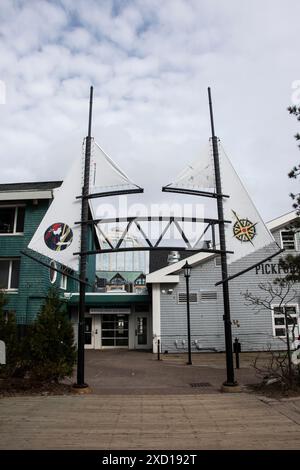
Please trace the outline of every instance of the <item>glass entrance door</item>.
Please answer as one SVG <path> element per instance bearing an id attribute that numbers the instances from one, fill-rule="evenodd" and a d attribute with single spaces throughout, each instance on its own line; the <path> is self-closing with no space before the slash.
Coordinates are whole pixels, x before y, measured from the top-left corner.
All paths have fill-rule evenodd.
<path id="1" fill-rule="evenodd" d="M 102 347 L 128 347 L 128 315 L 124 314 L 103 314 L 102 317 Z"/>
<path id="2" fill-rule="evenodd" d="M 147 328 L 147 317 L 138 316 L 137 318 L 136 316 L 136 347 L 143 347 L 147 346 L 148 341 Z"/>
<path id="3" fill-rule="evenodd" d="M 92 348 L 93 346 L 93 342 L 92 325 L 92 320 L 94 320 L 90 317 L 86 317 L 85 320 L 85 348 Z"/>

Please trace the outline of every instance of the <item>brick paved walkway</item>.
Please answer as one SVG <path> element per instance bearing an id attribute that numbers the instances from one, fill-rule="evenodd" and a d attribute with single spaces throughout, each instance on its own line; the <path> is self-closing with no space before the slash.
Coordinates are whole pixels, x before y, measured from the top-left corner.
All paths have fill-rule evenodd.
<path id="1" fill-rule="evenodd" d="M 274 402 L 265 403 L 253 395 L 241 393 L 235 394 L 169 395 L 107 396 L 103 395 L 28 397 L 13 397 L 0 400 L 0 449 L 179 449 L 300 449 L 300 401 Z"/>
<path id="2" fill-rule="evenodd" d="M 226 379 L 225 360 L 225 354 L 221 353 L 215 354 L 193 354 L 193 366 L 186 365 L 187 355 L 162 355 L 162 360 L 158 362 L 155 355 L 145 352 L 117 350 L 103 351 L 88 350 L 86 354 L 86 382 L 91 386 L 94 393 L 101 394 L 182 394 L 217 393 L 221 385 Z M 241 385 L 258 382 L 254 369 L 250 365 L 254 359 L 254 355 L 245 354 L 241 359 L 241 368 L 236 371 L 236 377 Z M 205 383 L 211 385 L 204 387 L 192 388 L 190 383 Z"/>
<path id="3" fill-rule="evenodd" d="M 298 449 L 300 445 L 300 400 L 270 400 L 247 393 L 222 394 L 219 389 L 226 376 L 224 368 L 225 360 L 224 354 L 202 354 L 193 356 L 193 366 L 186 366 L 186 357 L 182 355 L 167 355 L 159 363 L 153 354 L 134 351 L 86 351 L 86 380 L 93 389 L 92 395 L 78 396 L 45 396 L 4 398 L 0 400 L 0 449 L 184 449 Z M 241 369 L 235 372 L 241 385 L 257 382 L 254 370 L 250 366 L 254 355 L 244 354 L 241 359 Z M 191 388 L 190 383 L 209 382 L 209 387 Z"/>

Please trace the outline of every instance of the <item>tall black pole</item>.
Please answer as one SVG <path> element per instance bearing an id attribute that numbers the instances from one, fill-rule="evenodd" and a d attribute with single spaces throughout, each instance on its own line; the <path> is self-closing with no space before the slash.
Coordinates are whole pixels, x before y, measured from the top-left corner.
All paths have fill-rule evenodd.
<path id="1" fill-rule="evenodd" d="M 237 385 L 234 375 L 233 350 L 232 345 L 232 337 L 230 313 L 230 307 L 228 277 L 226 248 L 225 231 L 224 214 L 223 207 L 222 188 L 220 172 L 219 154 L 218 149 L 218 139 L 215 135 L 213 112 L 210 87 L 208 90 L 208 94 L 212 137 L 213 152 L 215 175 L 217 199 L 217 207 L 219 223 L 219 232 L 221 255 L 221 266 L 223 286 L 224 320 L 225 339 L 226 357 L 227 380 L 223 385 L 232 386 Z"/>
<path id="2" fill-rule="evenodd" d="M 187 306 L 187 323 L 188 343 L 188 360 L 187 364 L 190 365 L 192 365 L 191 351 L 191 337 L 190 318 L 190 304 L 189 299 L 190 295 L 189 294 L 189 275 L 186 275 L 186 286 Z"/>
<path id="3" fill-rule="evenodd" d="M 81 250 L 80 265 L 80 279 L 85 280 L 87 272 L 87 257 L 86 253 L 88 246 L 88 225 L 87 225 L 89 208 L 87 197 L 89 193 L 90 161 L 91 155 L 91 133 L 92 115 L 93 93 L 93 88 L 91 85 L 90 90 L 89 115 L 88 130 L 88 134 L 86 138 L 84 171 L 84 178 L 82 190 L 82 195 L 81 222 L 81 247 L 80 252 Z M 79 308 L 78 323 L 78 347 L 77 370 L 77 382 L 76 386 L 79 388 L 84 388 L 88 386 L 84 380 L 84 357 L 85 349 L 84 351 L 85 343 L 85 298 L 86 284 L 82 282 L 80 284 Z"/>

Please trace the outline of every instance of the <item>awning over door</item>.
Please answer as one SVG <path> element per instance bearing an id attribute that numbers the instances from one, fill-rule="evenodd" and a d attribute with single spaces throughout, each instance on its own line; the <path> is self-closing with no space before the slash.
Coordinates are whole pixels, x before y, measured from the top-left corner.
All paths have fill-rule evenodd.
<path id="1" fill-rule="evenodd" d="M 117 308 L 128 307 L 134 304 L 150 304 L 150 299 L 149 295 L 138 294 L 130 293 L 122 293 L 118 294 L 114 293 L 86 293 L 86 306 L 89 307 L 99 308 L 111 305 Z M 65 299 L 69 306 L 77 306 L 79 303 L 79 293 L 65 293 Z"/>

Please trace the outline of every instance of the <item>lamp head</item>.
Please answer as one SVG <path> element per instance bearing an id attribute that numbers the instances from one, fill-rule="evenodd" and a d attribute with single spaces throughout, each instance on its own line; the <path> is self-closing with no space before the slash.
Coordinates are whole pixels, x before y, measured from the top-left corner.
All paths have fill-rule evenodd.
<path id="1" fill-rule="evenodd" d="M 184 271 L 184 276 L 186 277 L 190 277 L 191 270 L 191 266 L 188 262 L 187 260 L 183 267 Z"/>

